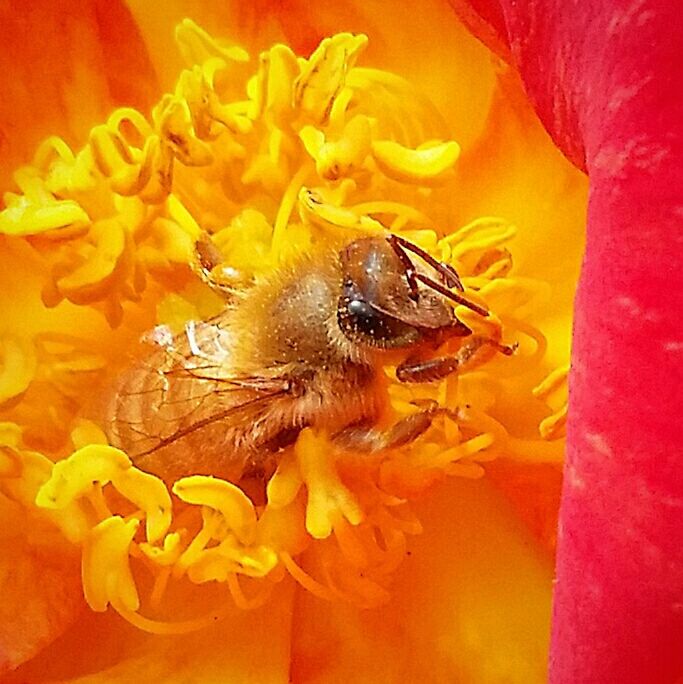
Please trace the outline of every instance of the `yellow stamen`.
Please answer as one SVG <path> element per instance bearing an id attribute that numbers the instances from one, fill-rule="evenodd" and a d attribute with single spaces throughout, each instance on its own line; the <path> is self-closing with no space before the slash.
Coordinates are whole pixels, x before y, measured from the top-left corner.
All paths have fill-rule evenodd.
<path id="1" fill-rule="evenodd" d="M 568 407 L 568 392 L 567 381 L 569 370 L 569 364 L 558 368 L 552 372 L 536 387 L 532 390 L 534 396 L 545 401 L 554 409 L 553 413 L 542 421 L 539 426 L 539 433 L 543 439 L 552 440 L 557 439 L 563 436 L 566 424 Z"/>
<path id="2" fill-rule="evenodd" d="M 26 239 L 47 265 L 42 284 L 43 303 L 51 308 L 63 301 L 104 316 L 111 327 L 133 322 L 146 289 L 147 313 L 156 307 L 157 319 L 180 331 L 188 319 L 212 317 L 225 303 L 196 278 L 195 242 L 210 239 L 223 259 L 205 279 L 238 292 L 328 236 L 398 233 L 459 270 L 468 298 L 491 312 L 486 318 L 459 305 L 454 314 L 488 342 L 452 377 L 423 387 L 401 385 L 387 372 L 388 401 L 381 427 L 429 405 L 448 408 L 416 442 L 364 459 L 336 451 L 325 433 L 304 428 L 293 448 L 285 452 L 267 488 L 267 502 L 257 507 L 236 484 L 197 474 L 174 483 L 175 506 L 165 482 L 134 467 L 125 453 L 108 445 L 101 427 L 79 418 L 87 402 L 84 390 L 102 375 L 109 361 L 93 342 L 51 332 L 20 339 L 7 337 L 0 344 L 0 402 L 10 406 L 10 421 L 0 424 L 0 492 L 52 521 L 83 552 L 83 587 L 92 610 L 103 611 L 110 605 L 137 628 L 159 634 L 181 634 L 213 624 L 227 613 L 227 606 L 198 619 L 166 623 L 142 616 L 133 568 L 142 565 L 152 574 L 152 588 L 142 605 L 160 607 L 171 583 L 225 582 L 234 603 L 245 610 L 263 604 L 286 572 L 317 597 L 369 606 L 388 600 L 388 577 L 406 554 L 407 536 L 422 532 L 407 502 L 444 476 L 482 477 L 485 463 L 498 456 L 555 463 L 561 453 L 566 369 L 557 371 L 531 392 L 542 373 L 547 340 L 528 319 L 546 292 L 542 284 L 510 274 L 514 257 L 508 248 L 517 229 L 502 218 L 484 217 L 459 228 L 443 219 L 449 207 L 436 210 L 430 192 L 451 178 L 461 150 L 433 105 L 400 76 L 356 65 L 368 38 L 345 33 L 325 39 L 307 60 L 280 44 L 260 54 L 250 79 L 239 82 L 249 55 L 238 46 L 216 40 L 188 19 L 175 32 L 186 65 L 172 93 L 163 94 L 149 119 L 131 108 L 120 109 L 91 131 L 86 146 L 74 152 L 62 139 L 49 138 L 38 148 L 32 164 L 14 174 L 19 194 L 6 193 L 0 233 Z M 511 392 L 525 400 L 548 402 L 551 413 L 539 427 L 543 440 L 510 431 L 500 404 Z M 498 353 L 500 344 L 520 344 L 511 358 Z M 49 447 L 49 457 L 34 450 L 37 434 Z M 226 97 L 226 81 L 247 99 Z M 443 353 L 458 353 L 458 341 L 446 344 Z M 62 459 L 69 437 L 74 453 Z M 57 436 L 44 437 L 48 420 Z"/>
<path id="3" fill-rule="evenodd" d="M 229 574 L 226 581 L 232 597 L 237 607 L 246 610 L 251 610 L 259 607 L 265 604 L 269 599 L 272 593 L 275 584 L 269 584 L 258 594 L 250 598 L 246 597 L 240 585 L 237 574 Z"/>
<path id="4" fill-rule="evenodd" d="M 305 163 L 292 178 L 283 195 L 274 225 L 271 247 L 272 253 L 277 254 L 281 251 L 286 240 L 285 235 L 286 228 L 300 190 L 309 172 L 309 167 Z"/>
<path id="5" fill-rule="evenodd" d="M 134 468 L 130 468 L 115 475 L 112 481 L 115 487 L 120 493 L 144 512 L 146 523 L 146 538 L 152 544 L 163 538 L 169 527 L 172 519 L 171 500 L 166 488 L 158 478 Z"/>
<path id="6" fill-rule="evenodd" d="M 120 472 L 131 467 L 131 462 L 124 452 L 109 446 L 101 445 L 88 445 L 78 450 L 69 458 L 54 465 L 50 480 L 42 486 L 36 498 L 36 504 L 44 508 L 55 509 L 63 508 L 77 499 L 82 497 L 94 488 L 97 483 L 105 484 L 109 482 Z"/>
<path id="7" fill-rule="evenodd" d="M 324 123 L 327 119 L 334 101 L 344 86 L 346 75 L 367 43 L 367 37 L 363 35 L 354 35 L 347 33 L 341 33 L 331 38 L 327 38 L 322 41 L 309 60 L 307 60 L 294 84 L 294 104 L 312 117 L 314 121 Z"/>
<path id="8" fill-rule="evenodd" d="M 301 586 L 312 594 L 324 600 L 330 601 L 334 601 L 334 595 L 332 591 L 313 578 L 300 567 L 288 553 L 282 553 L 281 558 L 287 570 L 290 574 Z"/>
<path id="9" fill-rule="evenodd" d="M 323 435 L 317 435 L 308 427 L 299 436 L 295 448 L 302 477 L 308 489 L 308 503 L 306 515 L 306 527 L 311 536 L 317 539 L 323 539 L 330 535 L 334 525 L 338 520 L 345 518 L 352 524 L 356 525 L 361 522 L 363 514 L 354 496 L 342 483 L 336 471 L 330 443 Z"/>
<path id="10" fill-rule="evenodd" d="M 110 603 L 121 606 L 128 611 L 137 611 L 139 604 L 139 598 L 129 565 L 129 548 L 139 523 L 135 520 L 124 522 L 120 516 L 113 516 L 103 521 L 93 528 L 85 541 L 83 549 L 82 574 L 85 597 L 93 611 L 104 611 Z"/>
<path id="11" fill-rule="evenodd" d="M 297 461 L 293 454 L 286 454 L 282 459 L 275 473 L 268 483 L 267 488 L 267 494 L 269 505 L 277 509 L 288 505 L 293 502 L 297 495 L 302 484 L 302 482 Z"/>
<path id="12" fill-rule="evenodd" d="M 117 604 L 113 604 L 118 613 L 131 624 L 141 630 L 152 634 L 163 635 L 181 635 L 199 631 L 218 623 L 229 614 L 230 605 L 227 600 L 224 606 L 204 616 L 189 620 L 173 622 L 159 621 L 147 618 L 134 611 Z"/>
<path id="13" fill-rule="evenodd" d="M 211 477 L 197 475 L 178 480 L 173 487 L 173 492 L 182 500 L 193 505 L 202 505 L 215 510 L 221 514 L 227 527 L 244 543 L 249 543 L 253 540 L 255 532 L 256 514 L 252 503 L 246 495 L 236 486 L 223 480 Z"/>
<path id="14" fill-rule="evenodd" d="M 443 182 L 445 173 L 452 169 L 460 154 L 460 147 L 454 142 L 424 144 L 416 149 L 409 149 L 393 141 L 380 140 L 372 142 L 372 154 L 380 170 L 391 178 L 403 182 L 421 184 Z"/>

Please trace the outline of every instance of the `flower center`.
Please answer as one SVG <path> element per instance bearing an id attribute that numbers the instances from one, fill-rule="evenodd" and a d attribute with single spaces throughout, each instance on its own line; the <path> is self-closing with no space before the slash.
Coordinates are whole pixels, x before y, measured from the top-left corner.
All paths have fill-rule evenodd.
<path id="1" fill-rule="evenodd" d="M 15 173 L 19 193 L 5 195 L 6 209 L 0 213 L 0 232 L 28 242 L 50 266 L 41 290 L 45 306 L 52 307 L 63 301 L 102 313 L 112 329 L 126 322 L 131 303 L 156 304 L 157 322 L 178 330 L 190 319 L 207 318 L 221 303 L 193 274 L 196 242 L 208 236 L 220 255 L 210 277 L 231 290 L 243 289 L 330 235 L 399 234 L 458 270 L 467 294 L 491 310 L 486 319 L 460 306 L 456 314 L 480 336 L 520 346 L 511 358 L 485 353 L 467 369 L 440 382 L 405 386 L 389 368 L 386 379 L 391 417 L 401 419 L 428 405 L 446 408 L 423 436 L 408 445 L 369 457 L 339 452 L 323 432 L 306 429 L 284 454 L 267 486 L 266 503 L 257 505 L 233 483 L 196 474 L 176 481 L 171 490 L 159 479 L 135 467 L 126 453 L 108 444 L 101 427 L 77 417 L 90 383 L 107 365 L 102 353 L 74 335 L 39 334 L 27 340 L 3 339 L 0 372 L 0 400 L 15 400 L 0 428 L 0 491 L 53 519 L 70 542 L 82 546 L 83 589 L 91 609 L 102 612 L 109 605 L 142 629 L 163 633 L 190 631 L 218 619 L 220 612 L 195 620 L 167 624 L 141 616 L 157 609 L 170 583 L 224 582 L 237 605 L 246 608 L 260 604 L 287 574 L 318 597 L 370 606 L 387 599 L 390 574 L 406 555 L 408 536 L 421 532 L 408 503 L 443 476 L 481 477 L 484 463 L 499 456 L 560 460 L 563 408 L 542 422 L 543 441 L 519 435 L 498 416 L 498 398 L 516 392 L 521 409 L 558 390 L 564 376 L 556 373 L 533 394 L 532 389 L 543 373 L 544 336 L 524 319 L 537 284 L 511 275 L 512 257 L 506 246 L 516 232 L 504 219 L 484 217 L 457 229 L 449 219 L 454 171 L 460 150 L 437 111 L 413 86 L 391 72 L 356 66 L 368 39 L 345 33 L 325 39 L 308 60 L 297 56 L 284 44 L 260 53 L 254 74 L 245 51 L 214 39 L 187 19 L 177 28 L 177 40 L 189 67 L 180 74 L 174 94 L 163 95 L 149 120 L 133 109 L 120 109 L 91 131 L 88 143 L 77 153 L 56 137 L 42 143 L 32 165 Z M 155 578 L 150 593 L 140 598 L 138 577 L 144 567 Z M 70 455 L 53 463 L 67 437 Z"/>

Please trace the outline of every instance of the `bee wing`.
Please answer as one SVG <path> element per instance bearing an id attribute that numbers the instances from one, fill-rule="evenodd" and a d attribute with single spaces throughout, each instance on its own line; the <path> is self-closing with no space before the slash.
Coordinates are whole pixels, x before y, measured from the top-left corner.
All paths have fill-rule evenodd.
<path id="1" fill-rule="evenodd" d="M 240 398 L 226 408 L 219 408 L 223 401 L 217 401 L 217 407 L 199 418 L 200 413 L 196 407 L 189 413 L 177 418 L 177 427 L 164 436 L 147 437 L 147 442 L 154 442 L 144 450 L 137 452 L 136 458 L 141 459 L 192 435 L 196 435 L 203 431 L 208 433 L 210 428 L 220 422 L 231 420 L 245 420 L 251 415 L 259 413 L 259 409 L 270 404 L 273 399 L 288 395 L 289 387 L 284 383 L 279 383 L 272 382 L 270 391 L 262 387 L 254 392 L 255 396 L 245 396 L 244 386 L 237 386 L 227 390 L 239 394 Z M 263 379 L 257 378 L 250 378 L 243 381 L 262 383 Z"/>
<path id="2" fill-rule="evenodd" d="M 259 421 L 274 401 L 291 394 L 291 384 L 286 377 L 236 376 L 230 370 L 229 340 L 218 319 L 210 322 L 191 324 L 182 335 L 173 336 L 157 328 L 146 341 L 153 344 L 152 349 L 121 377 L 109 407 L 107 425 L 110 442 L 126 451 L 141 467 L 160 474 L 202 471 L 212 474 L 211 463 L 239 460 L 239 439 Z"/>

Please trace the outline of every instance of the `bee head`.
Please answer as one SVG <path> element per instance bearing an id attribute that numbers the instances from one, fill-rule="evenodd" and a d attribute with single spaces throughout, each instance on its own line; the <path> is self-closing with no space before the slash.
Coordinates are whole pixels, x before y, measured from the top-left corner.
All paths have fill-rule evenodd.
<path id="1" fill-rule="evenodd" d="M 422 250 L 402 239 L 391 236 L 362 238 L 351 243 L 340 252 L 342 283 L 337 312 L 340 329 L 352 342 L 380 349 L 393 349 L 408 348 L 426 342 L 438 343 L 450 336 L 464 336 L 470 334 L 471 330 L 456 318 L 453 307 L 447 302 L 449 289 L 426 276 L 427 268 L 417 271 L 405 252 L 405 245 L 421 254 Z M 438 288 L 418 284 L 419 278 L 421 283 L 434 283 Z M 401 240 L 397 248 L 396 240 Z"/>

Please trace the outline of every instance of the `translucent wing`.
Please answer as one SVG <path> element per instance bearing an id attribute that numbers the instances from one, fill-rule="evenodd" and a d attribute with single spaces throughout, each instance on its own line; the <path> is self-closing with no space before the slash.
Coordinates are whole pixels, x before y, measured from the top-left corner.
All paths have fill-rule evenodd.
<path id="1" fill-rule="evenodd" d="M 120 378 L 108 411 L 108 430 L 111 443 L 125 450 L 138 466 L 170 480 L 193 472 L 228 477 L 239 477 L 246 461 L 257 457 L 260 445 L 277 436 L 280 425 L 276 417 L 291 394 L 291 382 L 285 377 L 237 377 L 231 369 L 230 358 L 231 339 L 218 318 L 205 323 L 188 323 L 184 333 L 173 337 L 166 328 L 159 327 L 147 336 L 149 351 Z"/>

